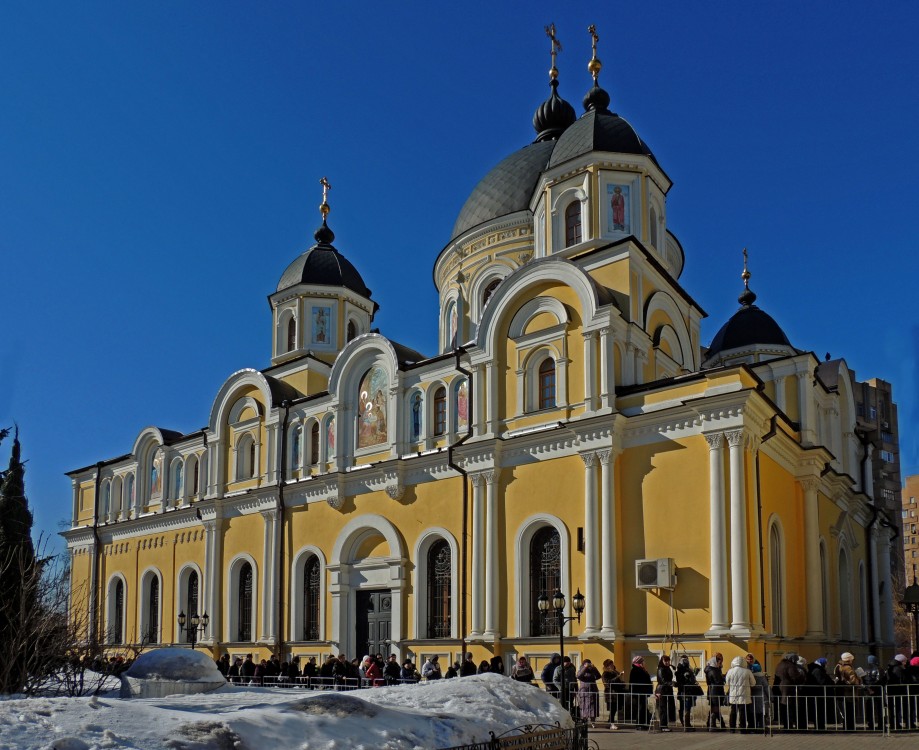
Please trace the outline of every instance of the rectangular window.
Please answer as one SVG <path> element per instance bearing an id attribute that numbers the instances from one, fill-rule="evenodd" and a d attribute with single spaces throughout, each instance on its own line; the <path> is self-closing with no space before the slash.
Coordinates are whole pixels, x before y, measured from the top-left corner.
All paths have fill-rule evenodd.
<path id="1" fill-rule="evenodd" d="M 447 428 L 446 393 L 444 389 L 440 389 L 435 393 L 434 404 L 434 435 L 445 435 Z"/>

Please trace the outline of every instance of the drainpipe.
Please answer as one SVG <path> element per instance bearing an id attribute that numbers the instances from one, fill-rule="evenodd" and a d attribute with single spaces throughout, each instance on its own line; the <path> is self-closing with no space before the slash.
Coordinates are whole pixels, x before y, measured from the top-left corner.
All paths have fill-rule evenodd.
<path id="1" fill-rule="evenodd" d="M 278 594 L 277 609 L 278 613 L 277 632 L 277 653 L 280 661 L 283 654 L 283 646 L 284 612 L 283 608 L 284 594 L 284 516 L 285 512 L 284 497 L 285 481 L 287 466 L 286 456 L 287 444 L 287 430 L 289 417 L 290 401 L 286 399 L 280 403 L 284 410 L 281 432 L 279 466 L 279 474 L 277 483 L 278 493 L 278 537 Z"/>
<path id="2" fill-rule="evenodd" d="M 94 540 L 93 567 L 89 605 L 93 618 L 92 632 L 88 633 L 93 651 L 101 641 L 101 613 L 99 609 L 99 596 L 100 560 L 101 552 L 98 531 L 98 518 L 99 494 L 101 483 L 101 470 L 104 462 L 99 461 L 96 465 L 93 517 L 92 529 Z"/>
<path id="3" fill-rule="evenodd" d="M 764 560 L 763 517 L 761 491 L 760 462 L 760 450 L 758 449 L 756 453 L 754 465 L 757 512 L 759 521 L 758 526 L 760 588 L 761 598 L 761 621 L 765 628 L 766 614 L 766 606 Z M 776 435 L 777 431 L 777 416 L 773 415 L 770 421 L 770 428 L 760 439 L 760 449 L 764 443 Z M 766 659 L 764 650 L 764 664 Z"/>
<path id="4" fill-rule="evenodd" d="M 454 350 L 455 360 L 455 369 L 466 377 L 468 386 L 467 423 L 467 433 L 448 447 L 447 462 L 450 467 L 462 476 L 462 511 L 460 605 L 460 629 L 461 647 L 460 664 L 464 663 L 467 645 L 466 638 L 468 585 L 467 584 L 468 551 L 468 472 L 454 461 L 454 450 L 468 440 L 473 434 L 474 399 L 474 389 L 472 373 L 462 367 L 460 357 L 467 350 L 457 346 Z"/>
<path id="5" fill-rule="evenodd" d="M 865 529 L 865 536 L 869 559 L 866 574 L 866 584 L 869 595 L 866 604 L 869 608 L 869 615 L 867 619 L 869 628 L 868 640 L 869 644 L 869 653 L 877 655 L 877 633 L 875 627 L 875 616 L 874 599 L 875 583 L 874 578 L 876 562 L 876 545 L 872 544 L 872 528 L 877 521 L 880 512 L 873 498 L 871 498 L 871 518 Z M 867 462 L 869 455 L 869 448 L 870 442 L 867 432 L 854 431 L 863 448 L 863 455 L 860 462 L 860 471 L 861 491 L 867 495 L 865 491 L 867 484 Z"/>

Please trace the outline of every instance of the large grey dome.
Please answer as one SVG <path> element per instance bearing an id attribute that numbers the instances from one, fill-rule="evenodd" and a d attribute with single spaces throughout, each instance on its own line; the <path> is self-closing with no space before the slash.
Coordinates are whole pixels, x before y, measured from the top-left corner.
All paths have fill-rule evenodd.
<path id="1" fill-rule="evenodd" d="M 457 237 L 470 229 L 483 223 L 527 208 L 541 173 L 545 170 L 556 141 L 548 140 L 531 144 L 510 155 L 493 168 L 476 186 L 465 203 L 454 225 L 451 239 Z"/>

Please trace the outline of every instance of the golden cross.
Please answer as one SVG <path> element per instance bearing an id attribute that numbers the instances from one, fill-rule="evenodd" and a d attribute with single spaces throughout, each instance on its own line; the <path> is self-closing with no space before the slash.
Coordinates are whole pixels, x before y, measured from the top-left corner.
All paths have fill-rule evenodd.
<path id="1" fill-rule="evenodd" d="M 595 25 L 591 24 L 588 28 L 588 32 L 592 39 L 592 57 L 588 65 L 588 69 L 592 76 L 593 77 L 595 86 L 597 85 L 598 76 L 602 66 L 601 62 L 597 57 L 597 43 L 599 40 Z"/>
<path id="2" fill-rule="evenodd" d="M 562 46 L 556 36 L 556 28 L 554 23 L 552 23 L 544 28 L 547 35 L 551 41 L 551 64 L 550 75 L 553 79 L 557 77 L 556 58 L 558 52 L 562 51 Z"/>
<path id="3" fill-rule="evenodd" d="M 748 288 L 748 281 L 751 275 L 749 271 L 747 266 L 748 258 L 748 253 L 746 248 L 743 248 L 744 266 L 742 277 L 746 288 Z"/>
<path id="4" fill-rule="evenodd" d="M 599 37 L 596 31 L 595 25 L 591 24 L 588 28 L 588 32 L 592 38 L 592 51 L 593 57 L 596 57 L 597 45 L 598 40 L 599 42 Z"/>
<path id="5" fill-rule="evenodd" d="M 330 210 L 330 208 L 327 202 L 327 195 L 332 186 L 324 175 L 319 181 L 322 186 L 323 192 L 323 198 L 320 210 L 324 221 Z"/>

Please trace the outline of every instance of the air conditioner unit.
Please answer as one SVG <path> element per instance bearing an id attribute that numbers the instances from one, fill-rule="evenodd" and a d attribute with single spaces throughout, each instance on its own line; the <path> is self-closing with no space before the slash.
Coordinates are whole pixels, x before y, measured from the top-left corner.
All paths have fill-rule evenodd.
<path id="1" fill-rule="evenodd" d="M 660 558 L 658 559 L 645 559 L 636 561 L 636 588 L 641 589 L 673 589 L 676 584 L 676 567 L 672 558 Z"/>

